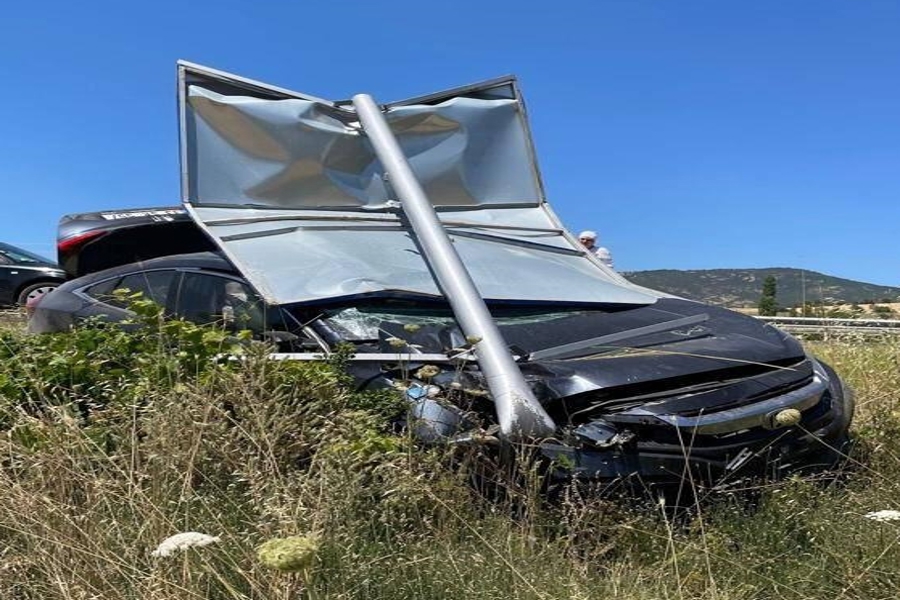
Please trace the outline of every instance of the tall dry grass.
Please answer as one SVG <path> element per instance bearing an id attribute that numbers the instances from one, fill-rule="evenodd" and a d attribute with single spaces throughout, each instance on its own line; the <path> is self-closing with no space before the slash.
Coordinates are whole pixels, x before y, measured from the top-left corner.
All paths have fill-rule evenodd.
<path id="1" fill-rule="evenodd" d="M 525 474 L 503 499 L 476 494 L 469 476 L 482 457 L 449 458 L 436 450 L 422 450 L 386 427 L 386 416 L 397 408 L 389 397 L 356 395 L 331 365 L 272 363 L 251 352 L 241 363 L 171 361 L 181 342 L 148 334 L 119 365 L 108 362 L 131 341 L 105 331 L 95 335 L 24 339 L 17 333 L 2 334 L 0 365 L 0 456 L 0 599 L 74 599 L 503 598 L 896 599 L 900 580 L 900 522 L 877 522 L 863 517 L 869 511 L 900 508 L 900 416 L 895 405 L 900 383 L 900 350 L 895 342 L 831 342 L 812 345 L 857 389 L 860 451 L 855 471 L 840 485 L 801 480 L 774 482 L 760 489 L 750 510 L 745 497 L 724 497 L 703 505 L 694 516 L 673 521 L 665 507 L 605 501 L 570 490 L 556 503 L 542 503 L 538 483 Z M 309 567 L 289 574 L 264 565 L 256 554 L 261 542 L 288 536 L 305 536 L 315 547 Z M 150 554 L 164 538 L 188 530 L 219 536 L 219 542 L 157 558 Z M 193 335 L 192 350 L 201 353 L 224 341 L 213 336 L 202 342 L 194 331 L 168 331 L 169 338 Z"/>

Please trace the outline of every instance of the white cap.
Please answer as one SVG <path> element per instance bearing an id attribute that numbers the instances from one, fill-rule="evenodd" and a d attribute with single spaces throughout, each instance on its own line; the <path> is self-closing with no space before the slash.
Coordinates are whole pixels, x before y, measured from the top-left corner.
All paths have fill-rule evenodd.
<path id="1" fill-rule="evenodd" d="M 597 234 L 595 231 L 587 230 L 586 231 L 582 231 L 578 236 L 579 240 L 583 238 L 596 240 L 597 238 Z"/>

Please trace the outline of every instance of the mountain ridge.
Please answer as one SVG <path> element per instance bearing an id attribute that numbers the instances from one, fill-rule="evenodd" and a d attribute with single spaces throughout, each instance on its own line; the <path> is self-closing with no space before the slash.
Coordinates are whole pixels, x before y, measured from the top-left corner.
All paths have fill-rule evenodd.
<path id="1" fill-rule="evenodd" d="M 900 297 L 900 287 L 879 285 L 832 276 L 811 270 L 786 267 L 767 267 L 767 268 L 683 270 L 669 269 L 622 272 L 624 277 L 636 284 L 683 297 L 713 304 L 734 307 L 753 307 L 759 300 L 764 280 L 770 276 L 775 277 L 777 290 L 776 301 L 781 307 L 800 306 L 804 300 L 808 303 L 843 304 L 868 304 L 874 302 L 897 302 Z"/>

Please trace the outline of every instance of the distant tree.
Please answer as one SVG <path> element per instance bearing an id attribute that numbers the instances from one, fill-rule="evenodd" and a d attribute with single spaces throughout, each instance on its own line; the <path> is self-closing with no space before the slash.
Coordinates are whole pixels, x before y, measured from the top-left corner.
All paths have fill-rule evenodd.
<path id="1" fill-rule="evenodd" d="M 775 316 L 777 313 L 777 304 L 776 295 L 777 293 L 776 280 L 774 276 L 768 276 L 764 281 L 762 291 L 758 304 L 758 314 L 761 316 Z"/>

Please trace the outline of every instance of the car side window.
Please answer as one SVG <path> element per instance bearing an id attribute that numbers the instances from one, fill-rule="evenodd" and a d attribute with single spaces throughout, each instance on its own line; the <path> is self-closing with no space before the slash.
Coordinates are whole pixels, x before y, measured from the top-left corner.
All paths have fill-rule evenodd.
<path id="1" fill-rule="evenodd" d="M 29 264 L 38 262 L 37 258 L 9 249 L 4 250 L 0 250 L 0 255 L 10 264 Z"/>
<path id="2" fill-rule="evenodd" d="M 187 320 L 197 323 L 220 323 L 232 330 L 248 329 L 256 333 L 262 333 L 266 328 L 264 303 L 247 284 L 233 279 L 201 273 L 185 272 L 183 278 L 175 309 L 176 313 Z"/>
<path id="3" fill-rule="evenodd" d="M 121 308 L 127 308 L 127 303 L 116 298 L 113 293 L 116 289 L 128 289 L 131 293 L 142 292 L 144 298 L 152 300 L 164 308 L 168 308 L 175 294 L 179 273 L 172 270 L 160 270 L 134 273 L 101 282 L 85 289 L 84 293 L 104 303 Z"/>
<path id="4" fill-rule="evenodd" d="M 107 303 L 111 300 L 113 290 L 117 289 L 117 284 L 122 278 L 114 278 L 112 279 L 106 280 L 83 289 L 82 292 L 94 299 Z"/>

